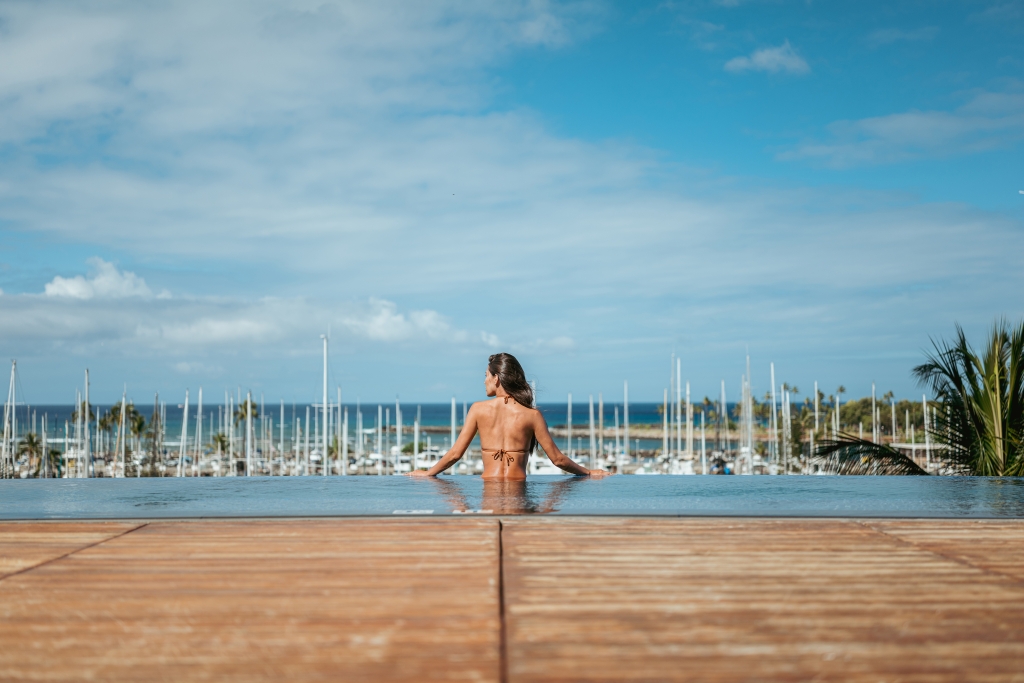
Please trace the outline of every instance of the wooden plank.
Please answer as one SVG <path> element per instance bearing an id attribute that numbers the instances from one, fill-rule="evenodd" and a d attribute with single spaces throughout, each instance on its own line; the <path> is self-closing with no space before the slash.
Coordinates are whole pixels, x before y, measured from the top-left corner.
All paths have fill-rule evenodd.
<path id="1" fill-rule="evenodd" d="M 152 523 L 130 534 L 0 582 L 0 680 L 209 681 L 498 681 L 500 672 L 500 624 L 497 520 L 358 520 L 212 521 Z"/>
<path id="2" fill-rule="evenodd" d="M 115 522 L 92 523 L 58 522 L 0 522 L 0 578 L 55 559 L 89 546 L 107 540 L 139 526 L 135 524 Z"/>
<path id="3" fill-rule="evenodd" d="M 897 520 L 863 522 L 868 526 L 918 547 L 964 563 L 1024 581 L 1024 523 L 1014 520 L 974 520 L 957 522 L 952 524 L 945 520 L 919 520 L 911 521 Z"/>
<path id="4" fill-rule="evenodd" d="M 856 522 L 839 520 L 514 518 L 503 520 L 504 584 L 509 681 L 684 681 L 1024 681 L 1024 584 L 1014 578 L 974 567 L 888 536 Z M 957 530 L 964 522 L 946 521 L 935 524 Z M 1012 522 L 1018 533 L 1024 522 Z"/>

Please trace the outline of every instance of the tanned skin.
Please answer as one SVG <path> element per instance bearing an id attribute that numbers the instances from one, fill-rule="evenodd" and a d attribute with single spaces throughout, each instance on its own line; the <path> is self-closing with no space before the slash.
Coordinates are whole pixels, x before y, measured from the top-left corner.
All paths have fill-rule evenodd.
<path id="1" fill-rule="evenodd" d="M 477 433 L 479 433 L 483 452 L 484 471 L 482 477 L 486 480 L 526 480 L 529 451 L 533 436 L 555 466 L 571 474 L 596 478 L 608 476 L 609 472 L 600 469 L 590 470 L 578 464 L 560 451 L 554 443 L 542 414 L 537 409 L 520 406 L 502 387 L 498 378 L 487 370 L 484 381 L 486 393 L 492 400 L 474 403 L 467 415 L 465 424 L 454 446 L 430 470 L 415 470 L 408 475 L 416 477 L 437 476 L 462 458 Z"/>

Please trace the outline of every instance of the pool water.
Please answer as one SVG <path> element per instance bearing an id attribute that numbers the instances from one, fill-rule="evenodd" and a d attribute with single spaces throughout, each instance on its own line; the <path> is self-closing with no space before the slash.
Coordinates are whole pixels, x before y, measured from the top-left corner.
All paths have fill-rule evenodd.
<path id="1" fill-rule="evenodd" d="M 434 515 L 491 514 L 530 514 L 646 516 L 880 517 L 901 518 L 1024 518 L 1024 479 L 967 477 L 747 476 L 615 476 L 600 480 L 553 475 L 531 477 L 527 482 L 485 482 L 476 476 L 450 476 L 416 480 L 405 477 L 301 477 L 20 480 L 0 481 L 0 519 L 113 519 Z"/>

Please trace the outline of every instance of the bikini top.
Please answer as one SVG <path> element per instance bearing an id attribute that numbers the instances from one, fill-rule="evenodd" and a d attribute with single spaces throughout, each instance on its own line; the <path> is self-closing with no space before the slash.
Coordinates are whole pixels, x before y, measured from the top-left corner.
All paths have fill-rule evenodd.
<path id="1" fill-rule="evenodd" d="M 507 464 L 509 465 L 514 464 L 515 460 L 509 453 L 519 453 L 525 455 L 529 452 L 524 449 L 517 450 L 503 449 L 491 449 L 481 448 L 482 453 L 490 451 L 494 460 L 507 460 Z"/>

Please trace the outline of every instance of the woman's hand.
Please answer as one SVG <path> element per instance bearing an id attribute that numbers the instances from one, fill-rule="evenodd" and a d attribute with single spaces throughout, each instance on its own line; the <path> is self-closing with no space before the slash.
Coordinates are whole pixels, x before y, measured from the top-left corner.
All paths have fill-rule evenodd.
<path id="1" fill-rule="evenodd" d="M 405 476 L 415 477 L 419 478 L 431 476 L 426 470 L 415 470 L 408 473 L 407 472 Z"/>
<path id="2" fill-rule="evenodd" d="M 591 469 L 588 476 L 592 478 L 601 478 L 612 475 L 612 473 L 602 469 Z"/>

